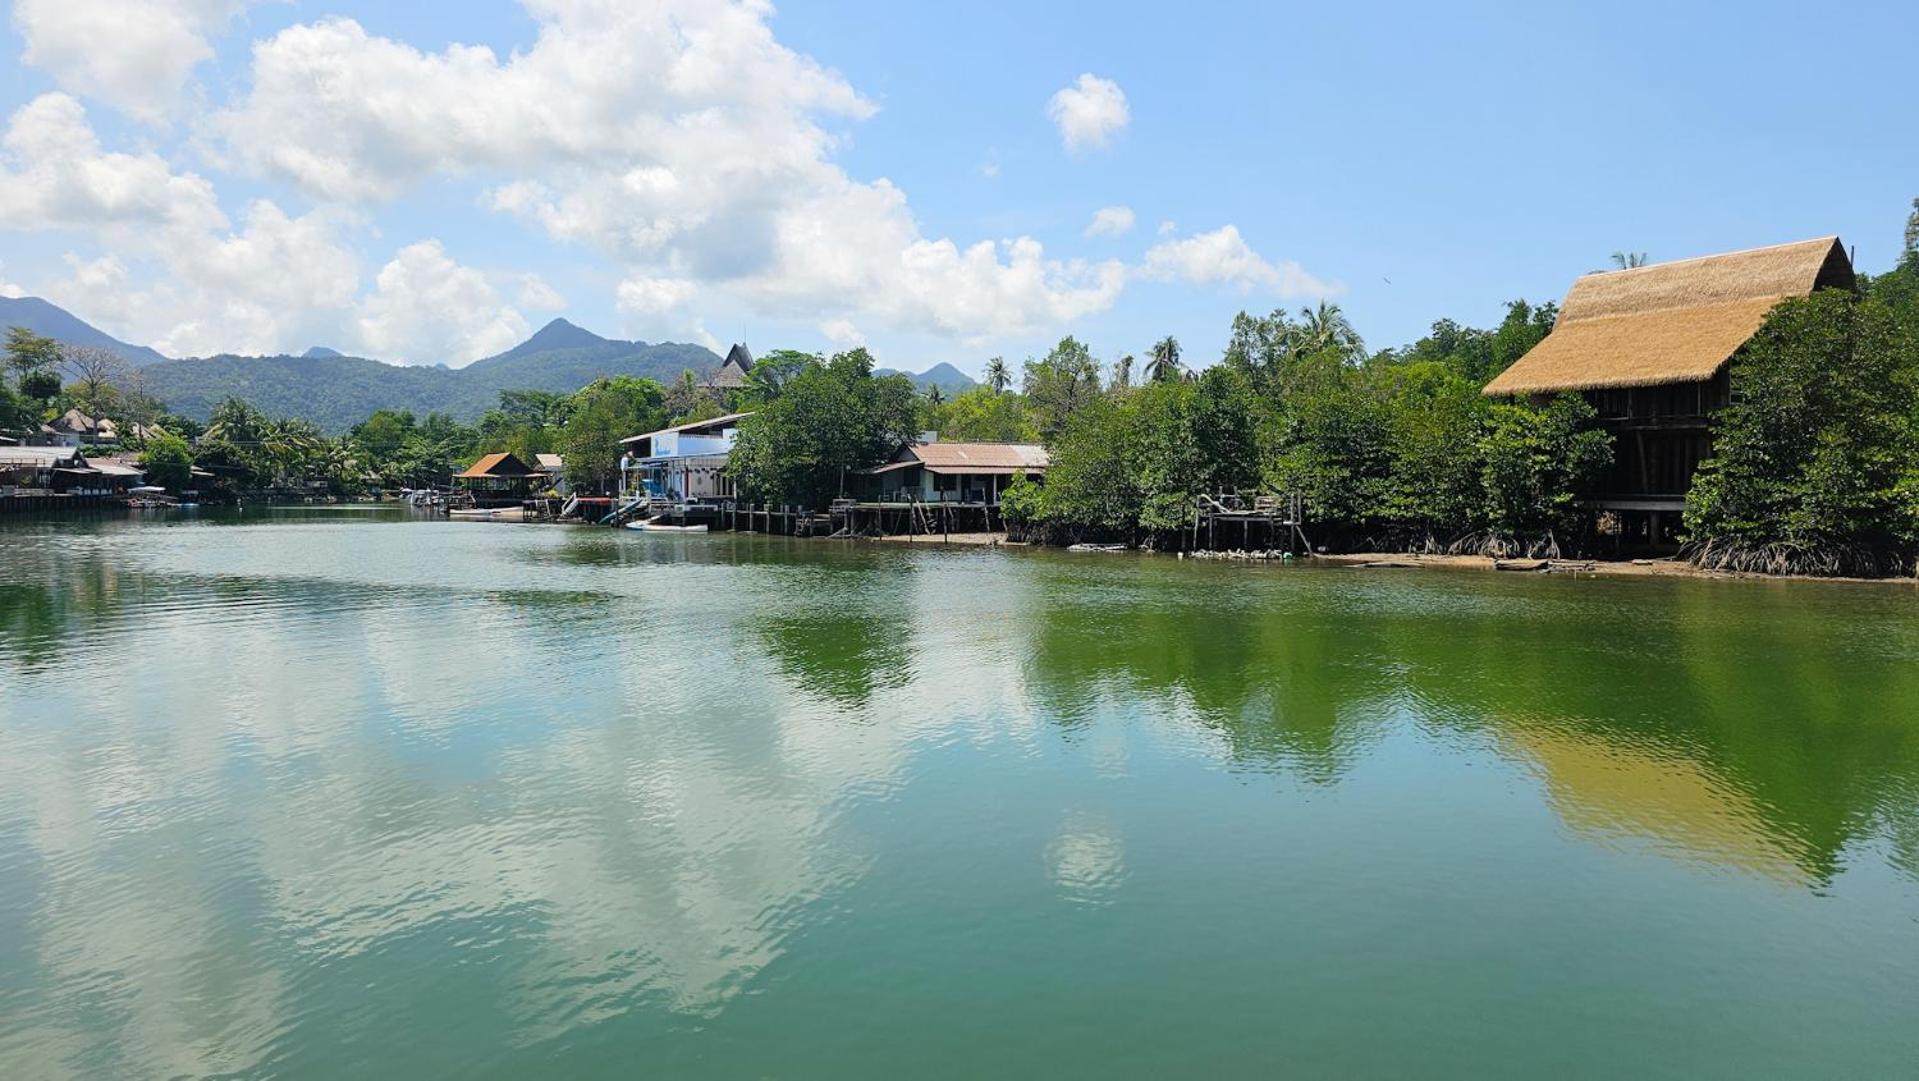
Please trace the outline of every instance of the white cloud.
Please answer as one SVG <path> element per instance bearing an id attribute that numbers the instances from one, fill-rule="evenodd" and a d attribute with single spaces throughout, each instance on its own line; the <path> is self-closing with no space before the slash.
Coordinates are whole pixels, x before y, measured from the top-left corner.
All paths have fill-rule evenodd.
<path id="1" fill-rule="evenodd" d="M 1082 73 L 1074 84 L 1056 92 L 1047 103 L 1047 114 L 1058 128 L 1065 148 L 1071 151 L 1104 148 L 1114 135 L 1126 128 L 1130 121 L 1130 110 L 1123 92 L 1117 83 L 1088 73 Z"/>
<path id="2" fill-rule="evenodd" d="M 175 240 L 225 226 L 226 222 L 210 182 L 194 174 L 175 174 L 165 160 L 153 153 L 133 154 L 103 151 L 81 103 L 65 93 L 47 93 L 16 109 L 0 142 L 0 228 L 23 231 L 50 230 L 109 231 L 121 227 Z"/>
<path id="3" fill-rule="evenodd" d="M 503 59 L 484 47 L 455 46 L 434 54 L 369 34 L 354 21 L 335 19 L 290 28 L 255 46 L 252 90 L 214 124 L 237 160 L 263 174 L 289 179 L 321 199 L 379 201 L 438 176 L 477 176 L 495 182 L 484 204 L 534 223 L 555 238 L 598 248 L 628 268 L 622 312 L 657 316 L 709 287 L 766 312 L 811 319 L 848 317 L 969 339 L 1032 331 L 1111 306 L 1127 279 L 1123 266 L 1048 259 L 1028 237 L 962 246 L 922 235 L 902 193 L 885 179 L 858 182 L 830 160 L 838 141 L 822 118 L 864 118 L 874 108 L 841 78 L 774 40 L 767 5 L 678 0 L 631 6 L 595 0 L 531 0 L 541 30 L 534 45 Z"/>
<path id="4" fill-rule="evenodd" d="M 566 298 L 536 273 L 527 273 L 520 276 L 520 285 L 517 297 L 520 308 L 544 312 L 564 310 L 568 305 Z"/>
<path id="5" fill-rule="evenodd" d="M 866 337 L 852 321 L 845 319 L 834 319 L 820 324 L 819 330 L 833 346 L 843 350 L 866 345 Z"/>
<path id="6" fill-rule="evenodd" d="M 439 240 L 428 239 L 405 247 L 377 273 L 374 293 L 365 300 L 359 320 L 362 341 L 371 356 L 417 365 L 443 362 L 455 368 L 511 347 L 529 334 L 529 324 L 517 310 L 503 303 L 485 273 L 448 258 Z"/>
<path id="7" fill-rule="evenodd" d="M 250 0 L 14 0 L 13 22 L 25 44 L 24 60 L 49 72 L 62 88 L 106 102 L 149 123 L 163 119 L 176 107 L 194 68 L 213 55 L 208 36 L 221 30 Z"/>
<path id="8" fill-rule="evenodd" d="M 1084 232 L 1086 237 L 1115 236 L 1122 236 L 1133 230 L 1136 220 L 1135 214 L 1130 208 L 1123 206 L 1113 206 L 1098 209 Z"/>
<path id="9" fill-rule="evenodd" d="M 639 277 L 621 281 L 616 290 L 616 302 L 619 311 L 628 315 L 651 316 L 669 312 L 686 304 L 698 291 L 697 283 L 682 279 L 647 277 Z"/>
<path id="10" fill-rule="evenodd" d="M 1245 291 L 1258 286 L 1284 297 L 1327 297 L 1339 293 L 1338 287 L 1315 278 L 1293 261 L 1270 262 L 1250 248 L 1235 225 L 1229 224 L 1211 232 L 1195 234 L 1182 239 L 1162 241 L 1147 251 L 1140 275 L 1155 280 L 1177 280 L 1199 285 L 1227 284 Z"/>

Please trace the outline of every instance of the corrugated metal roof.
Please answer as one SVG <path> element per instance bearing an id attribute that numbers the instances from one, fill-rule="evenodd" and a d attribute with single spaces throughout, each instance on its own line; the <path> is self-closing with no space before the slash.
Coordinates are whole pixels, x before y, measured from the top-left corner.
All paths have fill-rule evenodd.
<path id="1" fill-rule="evenodd" d="M 1045 446 L 1034 444 L 948 442 L 936 442 L 909 447 L 910 453 L 931 471 L 958 470 L 962 467 L 1043 470 L 1050 464 Z"/>
<path id="2" fill-rule="evenodd" d="M 474 479 L 491 477 L 508 478 L 540 475 L 540 471 L 529 467 L 510 452 L 501 452 L 484 456 L 463 472 L 455 475 L 459 478 Z"/>
<path id="3" fill-rule="evenodd" d="M 706 420 L 688 423 L 621 439 L 622 444 L 628 444 L 666 434 L 687 432 L 696 434 L 702 431 L 727 427 L 753 415 L 752 411 L 724 415 Z"/>

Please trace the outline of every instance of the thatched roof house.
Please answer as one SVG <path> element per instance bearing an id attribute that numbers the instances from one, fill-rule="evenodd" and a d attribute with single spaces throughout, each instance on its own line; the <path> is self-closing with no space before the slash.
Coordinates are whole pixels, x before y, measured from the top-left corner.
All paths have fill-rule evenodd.
<path id="1" fill-rule="evenodd" d="M 747 376 L 755 362 L 750 352 L 744 344 L 735 343 L 731 348 L 718 369 L 700 384 L 704 388 L 718 390 L 737 389 L 745 385 Z"/>
<path id="2" fill-rule="evenodd" d="M 1484 388 L 1487 395 L 1517 395 L 1702 382 L 1714 378 L 1757 331 L 1777 302 L 1825 288 L 1857 288 L 1851 261 L 1836 236 L 1579 277 L 1565 297 L 1553 333 Z"/>

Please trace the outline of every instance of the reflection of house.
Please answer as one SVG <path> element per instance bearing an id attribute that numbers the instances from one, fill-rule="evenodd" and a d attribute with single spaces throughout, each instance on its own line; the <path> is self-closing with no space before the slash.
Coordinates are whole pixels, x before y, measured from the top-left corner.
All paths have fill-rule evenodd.
<path id="1" fill-rule="evenodd" d="M 751 413 L 735 413 L 622 439 L 625 453 L 621 460 L 621 497 L 637 496 L 642 491 L 656 499 L 680 501 L 731 498 L 737 493 L 733 480 L 724 471 L 737 437 L 739 422 Z"/>
<path id="2" fill-rule="evenodd" d="M 1676 525 L 1697 467 L 1712 452 L 1711 415 L 1730 400 L 1729 363 L 1779 301 L 1825 288 L 1856 289 L 1853 268 L 1838 238 L 1828 238 L 1623 270 L 1589 274 L 1575 282 L 1562 304 L 1553 332 L 1484 388 L 1487 395 L 1540 396 L 1566 391 L 1581 392 L 1598 411 L 1603 425 L 1616 436 L 1614 462 L 1603 482 L 1597 506 L 1620 514 L 1629 525 L 1629 539 L 1659 545 Z"/>
<path id="3" fill-rule="evenodd" d="M 1005 488 L 1021 477 L 1037 480 L 1043 477 L 1049 464 L 1046 448 L 1035 444 L 929 442 L 903 448 L 892 462 L 867 471 L 870 491 L 880 502 L 964 502 L 997 506 Z"/>
<path id="4" fill-rule="evenodd" d="M 736 343 L 731 348 L 718 369 L 700 383 L 701 387 L 711 390 L 722 391 L 738 389 L 745 385 L 747 376 L 754 364 L 754 359 L 745 345 Z"/>
<path id="5" fill-rule="evenodd" d="M 487 454 L 453 478 L 455 485 L 469 493 L 478 507 L 518 505 L 543 486 L 546 476 L 544 471 L 528 465 L 510 452 Z"/>

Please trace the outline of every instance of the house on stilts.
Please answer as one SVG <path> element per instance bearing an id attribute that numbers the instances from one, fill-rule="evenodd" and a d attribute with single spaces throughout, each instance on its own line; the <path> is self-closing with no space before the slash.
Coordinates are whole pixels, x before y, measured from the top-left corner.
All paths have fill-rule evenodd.
<path id="1" fill-rule="evenodd" d="M 1673 546 L 1695 471 L 1712 454 L 1714 414 L 1731 400 L 1730 364 L 1780 301 L 1829 288 L 1857 290 L 1852 261 L 1836 236 L 1589 275 L 1577 280 L 1565 297 L 1552 333 L 1484 388 L 1490 396 L 1541 398 L 1564 392 L 1582 393 L 1615 440 L 1614 459 L 1593 500 L 1596 508 L 1618 515 L 1625 547 L 1664 548 Z"/>

